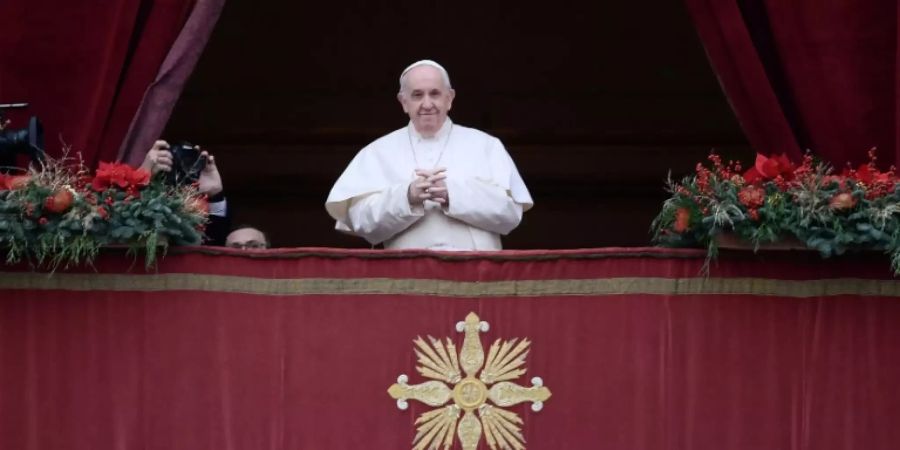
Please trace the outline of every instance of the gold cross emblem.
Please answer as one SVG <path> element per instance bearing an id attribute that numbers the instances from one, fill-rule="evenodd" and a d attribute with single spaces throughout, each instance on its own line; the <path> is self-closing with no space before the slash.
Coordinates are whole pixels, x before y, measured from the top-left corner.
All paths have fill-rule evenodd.
<path id="1" fill-rule="evenodd" d="M 413 441 L 413 450 L 449 449 L 453 442 L 454 428 L 464 450 L 475 450 L 483 434 L 491 450 L 506 449 L 525 450 L 525 440 L 521 432 L 522 419 L 516 413 L 502 408 L 529 401 L 533 411 L 538 412 L 552 393 L 537 376 L 532 379 L 532 387 L 525 387 L 511 382 L 526 373 L 524 366 L 530 343 L 527 339 L 497 340 L 492 344 L 486 358 L 478 332 L 487 332 L 490 326 L 473 312 L 468 314 L 464 322 L 457 323 L 457 331 L 466 333 L 459 355 L 450 338 L 443 342 L 428 335 L 430 345 L 418 336 L 414 341 L 418 364 L 416 370 L 424 377 L 433 380 L 409 386 L 407 375 L 402 375 L 387 391 L 402 411 L 408 408 L 407 400 L 412 399 L 433 407 L 442 407 L 423 413 L 416 421 L 417 433 Z"/>

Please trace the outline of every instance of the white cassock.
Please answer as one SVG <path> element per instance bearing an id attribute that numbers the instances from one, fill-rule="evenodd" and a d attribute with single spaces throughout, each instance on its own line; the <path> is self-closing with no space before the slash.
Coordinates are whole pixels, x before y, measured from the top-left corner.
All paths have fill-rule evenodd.
<path id="1" fill-rule="evenodd" d="M 385 248 L 421 248 L 439 250 L 501 250 L 500 236 L 508 233 L 520 223 L 523 212 L 533 207 L 533 201 L 514 163 L 499 139 L 478 130 L 453 124 L 449 118 L 433 138 L 425 138 L 416 131 L 412 123 L 376 140 L 358 153 L 334 185 L 326 202 L 326 210 L 337 221 L 336 229 L 361 236 L 373 244 L 384 243 Z M 422 206 L 410 207 L 407 195 L 409 184 L 416 178 L 415 169 L 431 170 L 445 166 L 449 201 L 449 208 L 427 199 Z"/>

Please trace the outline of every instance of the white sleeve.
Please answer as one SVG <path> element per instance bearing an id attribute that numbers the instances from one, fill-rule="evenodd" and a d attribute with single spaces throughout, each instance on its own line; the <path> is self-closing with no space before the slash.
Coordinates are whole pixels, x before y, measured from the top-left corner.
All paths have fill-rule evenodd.
<path id="1" fill-rule="evenodd" d="M 407 196 L 408 184 L 398 184 L 381 191 L 357 197 L 351 198 L 348 214 L 349 223 L 347 224 L 354 233 L 364 238 L 372 244 L 377 244 L 389 239 L 404 230 L 424 216 L 424 208 L 420 205 L 411 209 Z"/>
<path id="2" fill-rule="evenodd" d="M 211 215 L 223 217 L 227 216 L 227 198 L 217 202 L 210 202 L 208 205 L 209 210 L 208 214 Z"/>
<path id="3" fill-rule="evenodd" d="M 509 234 L 520 222 L 523 214 L 523 205 L 515 201 L 505 189 L 486 180 L 471 177 L 455 178 L 448 177 L 446 182 L 448 190 L 449 206 L 445 211 L 446 215 L 462 221 L 481 229 L 503 235 Z"/>

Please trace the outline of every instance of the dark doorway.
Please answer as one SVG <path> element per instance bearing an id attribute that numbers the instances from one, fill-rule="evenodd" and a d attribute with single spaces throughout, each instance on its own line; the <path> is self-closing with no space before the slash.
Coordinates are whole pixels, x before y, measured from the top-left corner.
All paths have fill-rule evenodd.
<path id="1" fill-rule="evenodd" d="M 458 123 L 479 128 L 499 137 L 513 156 L 537 204 L 504 243 L 506 248 L 559 248 L 649 245 L 649 225 L 665 196 L 663 183 L 670 168 L 676 177 L 686 173 L 713 148 L 727 156 L 748 160 L 752 154 L 710 67 L 683 4 L 676 2 L 555 2 L 537 6 L 483 2 L 364 1 L 316 2 L 230 0 L 207 48 L 172 117 L 164 138 L 196 141 L 217 155 L 236 222 L 257 224 L 269 232 L 277 246 L 364 247 L 365 241 L 336 233 L 323 205 L 331 185 L 358 149 L 374 139 L 407 123 L 395 97 L 399 72 L 408 64 L 423 57 L 437 60 L 449 70 L 457 96 L 451 116 Z"/>

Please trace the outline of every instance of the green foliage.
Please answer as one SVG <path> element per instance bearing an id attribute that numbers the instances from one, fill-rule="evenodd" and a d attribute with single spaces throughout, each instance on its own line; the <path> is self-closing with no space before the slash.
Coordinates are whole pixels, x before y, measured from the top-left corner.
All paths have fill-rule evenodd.
<path id="1" fill-rule="evenodd" d="M 80 163 L 64 160 L 48 160 L 42 167 L 29 169 L 26 182 L 12 188 L 9 183 L 10 177 L 0 178 L 0 249 L 5 249 L 7 264 L 27 261 L 36 267 L 54 269 L 92 263 L 103 246 L 124 246 L 136 254 L 143 251 L 145 265 L 148 269 L 155 264 L 158 254 L 164 253 L 168 245 L 198 245 L 206 222 L 205 200 L 190 186 L 169 187 L 161 177 L 152 179 L 145 172 L 122 165 L 101 164 L 101 169 L 92 177 Z"/>
<path id="2" fill-rule="evenodd" d="M 702 246 L 708 249 L 708 261 L 717 255 L 717 237 L 723 233 L 731 233 L 757 250 L 764 244 L 777 242 L 793 237 L 827 258 L 858 250 L 874 250 L 889 253 L 894 274 L 900 274 L 900 183 L 893 171 L 879 172 L 874 165 L 874 152 L 870 152 L 870 162 L 856 170 L 847 170 L 840 175 L 833 175 L 830 167 L 807 156 L 802 165 L 796 168 L 782 156 L 777 165 L 771 163 L 774 159 L 758 155 L 756 165 L 743 175 L 736 165 L 723 166 L 715 155 L 711 155 L 712 167 L 698 165 L 696 174 L 685 177 L 678 183 L 669 180 L 668 191 L 673 195 L 664 202 L 662 209 L 651 225 L 655 242 L 665 246 L 689 247 Z"/>

